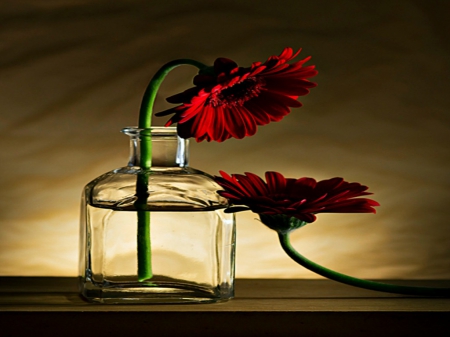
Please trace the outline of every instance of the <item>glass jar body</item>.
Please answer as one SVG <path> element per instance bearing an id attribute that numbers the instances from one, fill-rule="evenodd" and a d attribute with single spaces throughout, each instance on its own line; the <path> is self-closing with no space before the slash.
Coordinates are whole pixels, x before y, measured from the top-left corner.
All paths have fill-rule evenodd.
<path id="1" fill-rule="evenodd" d="M 223 301 L 232 298 L 234 294 L 235 225 L 234 215 L 225 213 L 227 201 L 216 193 L 220 188 L 208 174 L 187 167 L 186 141 L 178 139 L 174 130 L 163 129 L 159 134 L 152 129 L 152 142 L 154 149 L 154 162 L 159 165 L 143 171 L 136 163 L 138 159 L 139 135 L 131 140 L 132 153 L 129 166 L 108 172 L 86 185 L 82 194 L 80 236 L 80 286 L 82 296 L 89 301 L 107 303 L 194 303 Z M 139 277 L 139 260 L 141 248 L 138 220 L 144 216 L 148 229 L 146 247 L 148 251 L 145 262 L 151 273 L 144 280 Z M 146 188 L 145 203 L 141 201 L 143 182 Z M 175 149 L 175 153 L 167 153 L 168 149 Z"/>

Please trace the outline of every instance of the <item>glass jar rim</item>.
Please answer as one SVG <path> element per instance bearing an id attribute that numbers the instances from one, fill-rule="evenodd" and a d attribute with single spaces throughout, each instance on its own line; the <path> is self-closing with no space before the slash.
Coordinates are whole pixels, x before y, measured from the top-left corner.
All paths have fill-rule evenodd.
<path id="1" fill-rule="evenodd" d="M 129 126 L 131 127 L 125 127 L 120 131 L 126 135 L 133 137 L 138 137 L 142 135 L 147 135 L 151 132 L 151 135 L 167 136 L 176 136 L 177 134 L 177 129 L 176 127 L 172 127 L 156 126 L 149 128 L 140 128 L 133 126 Z"/>

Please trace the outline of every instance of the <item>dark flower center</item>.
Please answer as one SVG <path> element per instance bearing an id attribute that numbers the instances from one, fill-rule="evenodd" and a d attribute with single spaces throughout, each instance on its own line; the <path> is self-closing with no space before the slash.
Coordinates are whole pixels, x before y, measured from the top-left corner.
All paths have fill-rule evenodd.
<path id="1" fill-rule="evenodd" d="M 212 92 L 206 104 L 212 105 L 214 107 L 225 105 L 234 106 L 241 106 L 247 101 L 259 95 L 261 90 L 264 86 L 264 81 L 259 78 L 254 78 L 252 77 L 228 87 L 224 87 L 216 92 Z"/>

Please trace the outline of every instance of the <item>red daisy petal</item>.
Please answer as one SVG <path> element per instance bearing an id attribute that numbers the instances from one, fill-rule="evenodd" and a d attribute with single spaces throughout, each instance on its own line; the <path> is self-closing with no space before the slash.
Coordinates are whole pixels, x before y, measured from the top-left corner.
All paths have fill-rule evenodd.
<path id="1" fill-rule="evenodd" d="M 310 222 L 315 221 L 317 213 L 375 213 L 374 207 L 379 206 L 379 202 L 369 199 L 360 197 L 366 195 L 367 187 L 358 183 L 349 183 L 340 178 L 334 178 L 317 182 L 312 178 L 305 177 L 297 179 L 287 178 L 276 172 L 265 172 L 266 182 L 258 176 L 252 173 L 246 172 L 245 175 L 234 174 L 230 176 L 221 171 L 222 177 L 216 177 L 216 182 L 225 190 L 218 192 L 223 196 L 229 198 L 234 205 L 246 206 L 256 213 L 270 215 L 281 214 L 297 218 L 303 221 Z"/>
<path id="2" fill-rule="evenodd" d="M 238 67 L 238 65 L 233 61 L 227 58 L 217 58 L 214 63 L 214 68 L 217 74 L 229 72 Z"/>
<path id="3" fill-rule="evenodd" d="M 270 193 L 279 193 L 279 192 L 284 190 L 286 186 L 286 180 L 283 175 L 277 172 L 266 172 L 266 175 L 265 173 L 268 189 Z"/>
<path id="4" fill-rule="evenodd" d="M 194 77 L 194 87 L 183 92 L 172 96 L 167 99 L 170 103 L 182 104 L 177 107 L 157 113 L 157 117 L 174 114 L 165 125 L 171 125 L 177 123 L 180 134 L 183 138 L 193 137 L 198 141 L 208 140 L 223 141 L 232 137 L 238 139 L 256 134 L 257 126 L 280 120 L 289 113 L 291 107 L 300 107 L 301 103 L 297 101 L 298 96 L 306 95 L 315 84 L 306 79 L 317 74 L 313 66 L 302 67 L 304 63 L 308 61 L 309 57 L 289 64 L 288 62 L 297 57 L 301 50 L 295 52 L 290 48 L 285 48 L 278 56 L 270 56 L 265 63 L 255 62 L 248 68 L 239 67 L 234 61 L 226 58 L 218 58 L 214 63 L 214 75 L 204 72 Z"/>
<path id="5" fill-rule="evenodd" d="M 245 172 L 245 174 L 248 178 L 251 183 L 255 188 L 257 190 L 257 194 L 260 195 L 264 195 L 268 193 L 267 185 L 266 184 L 260 177 L 255 174 L 249 172 Z"/>

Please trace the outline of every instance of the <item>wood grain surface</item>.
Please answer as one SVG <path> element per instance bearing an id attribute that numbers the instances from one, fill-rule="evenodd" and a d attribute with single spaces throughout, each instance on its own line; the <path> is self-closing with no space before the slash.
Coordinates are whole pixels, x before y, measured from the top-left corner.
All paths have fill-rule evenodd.
<path id="1" fill-rule="evenodd" d="M 133 334 L 141 331 L 166 336 L 280 336 L 287 334 L 298 336 L 445 336 L 450 330 L 450 299 L 412 297 L 380 293 L 347 286 L 325 280 L 236 279 L 236 298 L 227 302 L 212 304 L 164 305 L 103 305 L 84 302 L 77 294 L 76 278 L 14 278 L 0 277 L 0 335 L 11 336 L 25 336 L 29 334 L 44 333 L 48 336 L 110 335 Z M 398 281 L 388 281 L 410 285 L 437 286 L 450 286 L 450 281 Z"/>

